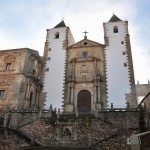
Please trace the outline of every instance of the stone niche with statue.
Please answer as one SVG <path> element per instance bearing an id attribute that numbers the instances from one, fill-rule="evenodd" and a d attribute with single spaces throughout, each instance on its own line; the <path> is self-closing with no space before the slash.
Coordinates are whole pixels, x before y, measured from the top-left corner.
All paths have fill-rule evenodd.
<path id="1" fill-rule="evenodd" d="M 61 143 L 70 143 L 75 140 L 75 136 L 74 129 L 75 125 L 71 123 L 73 122 L 71 121 L 64 122 L 62 121 L 58 121 L 56 126 L 57 136 L 56 134 L 56 139 L 57 141 L 61 141 Z"/>

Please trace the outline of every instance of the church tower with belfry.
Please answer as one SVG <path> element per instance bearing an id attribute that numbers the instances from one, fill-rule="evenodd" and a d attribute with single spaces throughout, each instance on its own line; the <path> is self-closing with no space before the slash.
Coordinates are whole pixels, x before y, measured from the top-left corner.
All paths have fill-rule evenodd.
<path id="1" fill-rule="evenodd" d="M 67 54 L 65 83 L 64 112 L 68 113 L 77 111 L 80 112 L 89 112 L 94 111 L 98 109 L 106 108 L 107 106 L 106 93 L 106 83 L 105 64 L 104 49 L 104 45 L 87 39 L 86 32 L 84 32 L 85 34 L 84 39 L 74 44 L 69 47 L 68 48 Z"/>
<path id="2" fill-rule="evenodd" d="M 108 98 L 109 104 L 113 103 L 115 107 L 125 107 L 127 103 L 131 107 L 137 107 L 137 102 L 135 88 L 135 84 L 133 66 L 133 65 L 130 42 L 130 38 L 128 30 L 128 21 L 123 21 L 115 15 L 113 13 L 113 15 L 109 21 L 103 24 L 104 28 L 105 49 L 106 65 L 107 82 L 108 94 Z"/>
<path id="3" fill-rule="evenodd" d="M 53 104 L 53 107 L 61 108 L 61 102 L 62 102 L 64 97 L 63 96 L 64 93 L 63 90 L 65 75 L 65 68 L 66 60 L 67 50 L 70 45 L 74 44 L 74 39 L 71 32 L 70 28 L 66 26 L 64 21 L 62 21 L 53 28 L 49 29 L 47 29 L 47 33 L 45 45 L 44 54 L 43 58 L 45 63 L 44 70 L 43 82 L 44 86 L 43 93 L 43 98 L 46 104 L 46 106 L 50 106 L 48 105 Z"/>

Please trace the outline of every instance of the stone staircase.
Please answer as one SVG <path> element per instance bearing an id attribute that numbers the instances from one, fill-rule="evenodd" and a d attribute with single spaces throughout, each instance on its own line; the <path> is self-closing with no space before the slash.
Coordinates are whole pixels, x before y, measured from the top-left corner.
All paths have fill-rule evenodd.
<path id="1" fill-rule="evenodd" d="M 90 148 L 79 147 L 81 148 L 77 147 L 61 147 L 63 146 L 59 147 L 55 147 L 57 146 L 53 147 L 52 146 L 48 147 L 44 147 L 40 146 L 42 147 L 38 146 L 40 147 L 35 146 L 31 146 L 29 147 L 25 147 L 21 149 L 24 150 L 94 150 Z"/>

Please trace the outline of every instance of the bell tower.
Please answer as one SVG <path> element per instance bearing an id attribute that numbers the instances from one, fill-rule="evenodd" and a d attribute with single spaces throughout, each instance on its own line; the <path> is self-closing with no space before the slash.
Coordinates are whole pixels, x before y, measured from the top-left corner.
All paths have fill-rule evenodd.
<path id="1" fill-rule="evenodd" d="M 123 21 L 113 14 L 113 15 L 109 21 L 103 24 L 104 29 L 105 49 L 106 61 L 107 75 L 107 79 L 108 87 L 107 85 L 108 91 L 108 98 L 109 104 L 112 103 L 114 104 L 114 107 L 125 107 L 127 103 L 133 108 L 137 106 L 137 104 L 135 88 L 134 74 L 132 57 L 131 50 L 130 42 L 130 38 L 128 30 L 128 21 Z"/>
<path id="2" fill-rule="evenodd" d="M 65 72 L 66 59 L 67 51 L 68 47 L 74 43 L 74 39 L 69 28 L 69 27 L 66 26 L 64 21 L 61 21 L 61 22 L 54 27 L 55 28 L 47 29 L 47 33 L 44 52 L 44 56 L 43 58 L 45 63 L 44 69 L 45 67 L 44 74 L 44 79 L 43 100 L 44 98 L 47 106 L 48 108 L 51 103 L 53 106 L 54 107 L 61 108 L 61 102 L 62 102 L 64 97 L 63 94 L 64 94 L 63 89 L 64 84 Z"/>

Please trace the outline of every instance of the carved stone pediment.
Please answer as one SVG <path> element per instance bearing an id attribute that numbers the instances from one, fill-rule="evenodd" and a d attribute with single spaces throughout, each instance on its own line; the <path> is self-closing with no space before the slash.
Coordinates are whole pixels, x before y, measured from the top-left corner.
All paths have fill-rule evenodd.
<path id="1" fill-rule="evenodd" d="M 99 46 L 104 46 L 104 45 L 97 42 L 86 39 L 84 39 L 76 43 L 69 47 L 70 48 L 75 48 L 82 47 L 86 47 Z"/>
<path id="2" fill-rule="evenodd" d="M 5 60 L 5 62 L 8 61 L 13 61 L 17 58 L 13 55 L 9 55 L 5 56 L 4 62 Z"/>
<path id="3" fill-rule="evenodd" d="M 0 81 L 0 86 L 9 86 L 9 83 L 4 81 Z"/>

